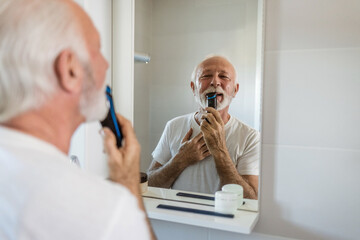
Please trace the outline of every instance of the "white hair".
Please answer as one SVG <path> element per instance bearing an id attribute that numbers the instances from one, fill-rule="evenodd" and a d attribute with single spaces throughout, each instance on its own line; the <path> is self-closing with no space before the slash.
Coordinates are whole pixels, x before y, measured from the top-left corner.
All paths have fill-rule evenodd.
<path id="1" fill-rule="evenodd" d="M 0 123 L 5 122 L 22 113 L 42 106 L 58 88 L 54 66 L 56 59 L 60 52 L 66 49 L 72 50 L 79 58 L 81 62 L 86 62 L 88 58 L 88 54 L 83 36 L 79 34 L 80 28 L 79 21 L 71 9 L 69 4 L 61 0 L 1 0 L 0 5 Z"/>
<path id="2" fill-rule="evenodd" d="M 217 57 L 222 58 L 229 62 L 232 65 L 235 72 L 235 84 L 239 83 L 238 82 L 238 76 L 237 71 L 233 64 L 232 63 L 227 57 L 221 55 L 209 54 L 211 55 L 207 55 L 194 69 L 191 75 L 191 81 L 195 83 L 199 76 L 197 75 L 198 71 L 199 68 L 202 63 L 211 58 Z"/>

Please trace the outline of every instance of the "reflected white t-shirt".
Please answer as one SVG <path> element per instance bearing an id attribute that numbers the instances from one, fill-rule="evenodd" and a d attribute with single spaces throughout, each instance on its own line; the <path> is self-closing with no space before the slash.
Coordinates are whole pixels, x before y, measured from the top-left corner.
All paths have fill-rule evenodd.
<path id="1" fill-rule="evenodd" d="M 69 158 L 52 145 L 29 135 L 0 126 L 0 240 L 25 240 L 29 239 L 44 240 L 77 240 L 84 239 L 88 240 L 123 239 L 149 239 L 150 235 L 146 223 L 145 215 L 138 207 L 137 199 L 123 186 L 92 176 L 71 163 Z"/>
<path id="2" fill-rule="evenodd" d="M 240 175 L 259 175 L 260 144 L 260 136 L 259 132 L 246 125 L 236 118 L 231 116 L 229 120 L 225 125 L 226 143 L 230 156 Z M 195 113 L 189 114 L 174 118 L 167 123 L 157 146 L 152 154 L 154 161 L 164 165 L 178 153 L 182 140 L 191 127 L 193 129 L 192 138 L 200 133 L 200 127 L 195 120 Z M 219 175 L 218 175 L 213 157 L 209 156 L 203 160 L 186 168 L 175 181 L 172 187 L 174 189 L 213 194 L 221 188 Z"/>

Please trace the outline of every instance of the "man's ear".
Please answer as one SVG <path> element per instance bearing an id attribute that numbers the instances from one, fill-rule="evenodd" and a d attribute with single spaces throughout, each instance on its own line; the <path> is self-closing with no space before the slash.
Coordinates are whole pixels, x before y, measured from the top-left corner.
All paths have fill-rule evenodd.
<path id="1" fill-rule="evenodd" d="M 234 89 L 233 99 L 234 98 L 235 98 L 236 95 L 239 89 L 239 84 L 237 83 Z"/>
<path id="2" fill-rule="evenodd" d="M 79 60 L 73 51 L 69 50 L 63 50 L 58 56 L 55 62 L 55 70 L 57 77 L 58 82 L 60 87 L 65 91 L 71 93 L 77 93 L 82 90 L 83 70 L 82 66 Z"/>
<path id="3" fill-rule="evenodd" d="M 195 86 L 193 81 L 192 80 L 190 84 L 194 95 L 195 95 Z"/>

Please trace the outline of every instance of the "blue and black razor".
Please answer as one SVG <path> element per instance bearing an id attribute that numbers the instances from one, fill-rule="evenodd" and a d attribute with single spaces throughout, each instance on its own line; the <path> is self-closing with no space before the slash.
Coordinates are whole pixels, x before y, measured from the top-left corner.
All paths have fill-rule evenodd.
<path id="1" fill-rule="evenodd" d="M 114 134 L 116 138 L 117 147 L 121 147 L 122 139 L 122 135 L 119 122 L 118 121 L 116 117 L 114 105 L 113 101 L 111 88 L 108 85 L 106 88 L 106 94 L 109 105 L 109 111 L 106 117 L 102 122 L 101 120 L 101 125 L 104 127 L 108 127 Z"/>
<path id="2" fill-rule="evenodd" d="M 210 107 L 214 107 L 212 108 L 217 109 L 217 94 L 215 93 L 210 93 L 206 95 L 207 102 L 207 106 Z"/>

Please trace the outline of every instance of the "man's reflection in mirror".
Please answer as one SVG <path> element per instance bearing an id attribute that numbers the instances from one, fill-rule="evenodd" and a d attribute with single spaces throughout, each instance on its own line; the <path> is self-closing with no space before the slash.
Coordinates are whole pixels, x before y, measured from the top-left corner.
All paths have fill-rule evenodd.
<path id="1" fill-rule="evenodd" d="M 257 199 L 260 151 L 260 137 L 259 132 L 243 123 L 228 113 L 229 107 L 239 88 L 235 69 L 228 59 L 221 56 L 212 56 L 205 59 L 194 69 L 190 86 L 196 100 L 199 104 L 199 111 L 174 118 L 167 123 L 159 142 L 152 154 L 153 160 L 148 171 L 150 186 L 213 194 L 226 184 L 234 183 L 243 186 L 245 198 Z M 207 106 L 206 94 L 216 93 L 217 109 Z"/>

